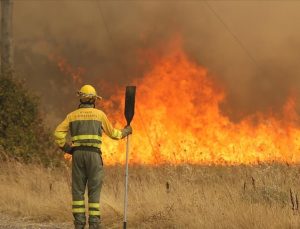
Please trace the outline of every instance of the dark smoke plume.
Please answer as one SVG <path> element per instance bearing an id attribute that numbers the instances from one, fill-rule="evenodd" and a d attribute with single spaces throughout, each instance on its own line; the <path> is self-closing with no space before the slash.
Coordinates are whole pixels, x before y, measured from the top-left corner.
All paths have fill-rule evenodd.
<path id="1" fill-rule="evenodd" d="M 151 66 L 145 61 L 140 59 L 139 51 L 154 48 L 163 54 L 165 45 L 170 39 L 178 34 L 182 37 L 184 48 L 192 60 L 208 68 L 211 73 L 227 92 L 227 99 L 222 105 L 222 111 L 235 121 L 258 111 L 279 111 L 292 92 L 299 100 L 300 71 L 298 50 L 300 33 L 297 25 L 300 20 L 300 2 L 270 1 L 215 1 L 209 3 L 218 15 L 219 19 L 203 1 L 42 1 L 15 1 L 14 24 L 16 63 L 17 70 L 26 80 L 28 86 L 40 94 L 49 119 L 54 123 L 77 105 L 75 93 L 79 86 L 61 72 L 50 56 L 57 55 L 66 59 L 69 65 L 75 69 L 79 67 L 83 68 L 82 76 L 86 83 L 95 83 L 103 96 L 109 98 L 117 87 L 126 85 L 136 78 L 141 77 Z M 244 46 L 247 52 L 240 46 L 239 41 Z M 238 42 L 232 35 L 236 36 Z"/>

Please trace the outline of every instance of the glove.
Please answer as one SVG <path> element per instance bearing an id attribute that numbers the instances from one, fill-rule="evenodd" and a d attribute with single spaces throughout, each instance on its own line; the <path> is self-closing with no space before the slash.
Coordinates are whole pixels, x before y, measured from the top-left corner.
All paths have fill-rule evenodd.
<path id="1" fill-rule="evenodd" d="M 128 126 L 125 126 L 124 129 L 121 130 L 122 134 L 122 138 L 124 138 L 129 135 L 132 134 L 132 128 L 129 124 Z"/>
<path id="2" fill-rule="evenodd" d="M 72 155 L 73 151 L 72 153 L 72 148 L 68 143 L 64 143 L 66 144 L 62 147 L 59 148 L 65 153 L 70 154 Z"/>

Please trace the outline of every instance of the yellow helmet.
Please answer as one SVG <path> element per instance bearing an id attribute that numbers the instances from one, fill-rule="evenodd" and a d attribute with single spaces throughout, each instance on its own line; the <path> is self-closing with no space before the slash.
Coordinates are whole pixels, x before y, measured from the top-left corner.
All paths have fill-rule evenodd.
<path id="1" fill-rule="evenodd" d="M 98 96 L 94 87 L 90 85 L 86 85 L 82 86 L 80 90 L 77 92 L 78 96 L 80 96 L 81 99 L 102 99 L 102 97 Z"/>

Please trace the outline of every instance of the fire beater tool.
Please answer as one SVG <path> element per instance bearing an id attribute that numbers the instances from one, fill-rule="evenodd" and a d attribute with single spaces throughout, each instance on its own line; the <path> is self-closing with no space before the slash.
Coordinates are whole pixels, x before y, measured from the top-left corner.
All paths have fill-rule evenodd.
<path id="1" fill-rule="evenodd" d="M 136 86 L 128 86 L 126 87 L 125 100 L 125 109 L 124 113 L 127 123 L 129 126 L 134 116 L 135 100 Z M 128 193 L 128 166 L 130 143 L 130 135 L 127 136 L 126 151 L 126 161 L 125 180 L 125 185 L 124 204 L 124 216 L 123 229 L 126 229 L 127 225 L 127 213 Z"/>

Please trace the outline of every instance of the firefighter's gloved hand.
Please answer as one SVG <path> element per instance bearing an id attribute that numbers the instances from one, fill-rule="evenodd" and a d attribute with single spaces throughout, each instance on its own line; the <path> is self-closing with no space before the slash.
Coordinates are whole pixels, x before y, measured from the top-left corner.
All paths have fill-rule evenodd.
<path id="1" fill-rule="evenodd" d="M 129 135 L 132 134 L 132 127 L 129 125 L 125 127 L 124 128 L 122 131 L 122 138 L 124 138 Z"/>
<path id="2" fill-rule="evenodd" d="M 68 154 L 72 154 L 72 148 L 68 143 L 64 143 L 66 144 L 62 147 L 59 148 L 63 151 L 63 152 Z"/>

